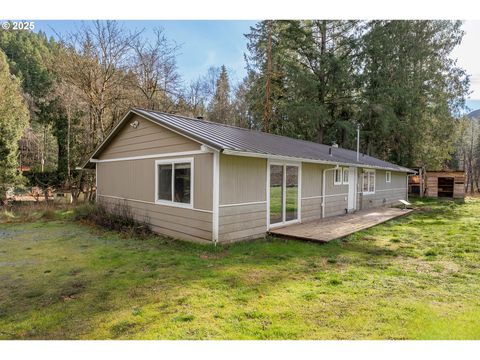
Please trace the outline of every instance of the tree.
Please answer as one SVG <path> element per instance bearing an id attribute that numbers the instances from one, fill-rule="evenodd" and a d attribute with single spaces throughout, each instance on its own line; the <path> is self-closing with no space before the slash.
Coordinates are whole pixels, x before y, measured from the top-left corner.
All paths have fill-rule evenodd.
<path id="1" fill-rule="evenodd" d="M 82 99 L 88 105 L 89 130 L 92 135 L 90 147 L 90 151 L 103 139 L 121 114 L 129 107 L 129 98 L 126 94 L 132 81 L 128 72 L 130 51 L 141 32 L 129 32 L 116 21 L 96 21 L 90 26 L 84 25 L 79 32 L 71 34 L 63 42 L 66 48 L 60 53 L 61 57 L 58 63 L 62 78 L 68 83 L 76 87 Z M 127 100 L 126 105 L 119 107 L 123 100 Z"/>
<path id="2" fill-rule="evenodd" d="M 230 96 L 231 98 L 230 90 L 230 86 L 228 74 L 226 67 L 222 65 L 219 76 L 216 82 L 215 91 L 212 99 L 209 106 L 208 118 L 213 121 L 227 123 L 231 123 L 233 119 L 232 118 L 232 110 Z"/>
<path id="3" fill-rule="evenodd" d="M 287 51 L 282 33 L 288 24 L 284 21 L 278 21 L 269 20 L 262 21 L 250 28 L 250 32 L 246 34 L 248 54 L 245 57 L 250 85 L 246 95 L 252 120 L 252 125 L 256 128 L 262 129 L 266 132 L 271 132 L 281 134 L 285 134 L 286 117 L 284 111 L 286 87 L 285 85 L 286 73 L 286 60 Z"/>
<path id="4" fill-rule="evenodd" d="M 178 45 L 169 41 L 166 37 L 162 29 L 155 29 L 154 32 L 155 37 L 153 42 L 137 38 L 133 45 L 134 55 L 133 71 L 135 75 L 134 85 L 139 89 L 145 100 L 145 107 L 149 109 L 167 111 L 173 102 L 169 99 L 179 96 L 179 88 L 181 79 L 177 69 L 176 58 L 179 49 Z"/>
<path id="5" fill-rule="evenodd" d="M 0 53 L 0 200 L 3 204 L 6 198 L 6 192 L 9 187 L 15 184 L 18 179 L 17 171 L 18 161 L 17 162 L 18 142 L 28 124 L 28 110 L 21 92 L 20 81 L 10 73 L 10 71 L 6 56 L 1 50 Z"/>
<path id="6" fill-rule="evenodd" d="M 249 99 L 248 97 L 250 89 L 251 83 L 251 78 L 247 76 L 236 86 L 234 90 L 234 94 L 232 102 L 232 111 L 233 125 L 237 126 L 251 129 L 255 127 L 255 123 L 251 114 L 249 106 Z"/>
<path id="7" fill-rule="evenodd" d="M 455 46 L 459 44 L 464 35 L 459 21 L 375 21 L 370 23 L 362 44 L 362 98 L 359 118 L 362 125 L 362 148 L 368 153 L 405 166 L 422 166 L 430 168 L 440 168 L 449 158 L 453 150 L 455 118 L 464 104 L 465 96 L 468 92 L 468 78 L 463 69 L 458 68 L 450 55 Z"/>
<path id="8" fill-rule="evenodd" d="M 29 31 L 3 30 L 0 33 L 0 46 L 7 56 L 11 72 L 20 80 L 24 95 L 30 112 L 29 132 L 30 140 L 21 141 L 23 145 L 35 143 L 39 145 L 35 147 L 37 154 L 20 154 L 22 165 L 35 166 L 32 160 L 38 157 L 38 162 L 42 168 L 48 167 L 53 169 L 56 165 L 56 149 L 51 126 L 47 123 L 40 121 L 39 116 L 46 118 L 49 114 L 40 114 L 40 109 L 48 100 L 51 96 L 52 87 L 54 82 L 54 76 L 51 70 L 54 50 L 57 45 L 54 40 L 48 40 L 43 32 L 37 33 Z M 22 151 L 26 148 L 22 145 Z"/>

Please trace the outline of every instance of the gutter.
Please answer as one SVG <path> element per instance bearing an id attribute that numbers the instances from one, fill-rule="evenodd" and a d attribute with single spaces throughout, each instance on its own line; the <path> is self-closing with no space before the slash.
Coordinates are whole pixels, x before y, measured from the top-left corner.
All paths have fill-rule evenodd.
<path id="1" fill-rule="evenodd" d="M 399 169 L 387 167 L 374 166 L 360 163 L 354 163 L 324 160 L 317 160 L 305 158 L 300 158 L 280 155 L 276 155 L 261 153 L 257 153 L 245 151 L 232 150 L 228 149 L 223 149 L 222 153 L 227 155 L 251 157 L 262 158 L 295 162 L 301 162 L 321 164 L 330 164 L 340 166 L 352 167 L 384 170 L 398 172 L 415 173 L 413 170 L 406 168 Z"/>

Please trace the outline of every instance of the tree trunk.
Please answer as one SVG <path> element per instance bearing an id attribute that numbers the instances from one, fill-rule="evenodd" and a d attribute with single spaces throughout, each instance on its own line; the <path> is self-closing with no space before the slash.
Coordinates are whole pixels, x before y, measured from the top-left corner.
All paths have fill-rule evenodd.
<path id="1" fill-rule="evenodd" d="M 270 123 L 272 111 L 271 100 L 271 87 L 272 65 L 272 20 L 268 20 L 267 23 L 268 28 L 267 51 L 267 62 L 265 92 L 265 100 L 263 126 L 264 132 L 269 132 L 270 128 Z"/>

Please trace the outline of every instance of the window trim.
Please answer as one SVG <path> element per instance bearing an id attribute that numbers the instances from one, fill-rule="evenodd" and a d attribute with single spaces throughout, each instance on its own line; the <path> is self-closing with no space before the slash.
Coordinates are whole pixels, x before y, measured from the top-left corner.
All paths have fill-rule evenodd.
<path id="1" fill-rule="evenodd" d="M 333 172 L 333 179 L 334 185 L 342 185 L 343 183 L 343 168 L 341 167 L 337 167 L 339 168 L 335 168 Z M 340 180 L 338 183 L 336 177 L 337 171 L 341 172 L 340 173 Z"/>
<path id="2" fill-rule="evenodd" d="M 385 179 L 386 183 L 391 183 L 391 177 L 392 179 L 391 171 L 386 171 L 385 174 Z"/>
<path id="3" fill-rule="evenodd" d="M 345 185 L 349 185 L 350 177 L 350 172 L 348 167 L 344 167 L 346 168 L 343 168 L 342 173 L 342 184 Z M 345 171 L 348 175 L 348 178 L 346 182 L 345 181 Z"/>
<path id="4" fill-rule="evenodd" d="M 194 158 L 190 157 L 191 158 L 173 158 L 167 159 L 155 160 L 155 184 L 154 182 L 155 190 L 155 196 L 154 200 L 155 204 L 159 205 L 163 205 L 176 207 L 193 209 L 194 189 Z M 190 163 L 190 203 L 182 203 L 168 200 L 158 199 L 158 165 L 163 165 L 168 164 L 172 165 L 172 197 L 173 199 L 174 185 L 174 165 L 180 163 Z"/>
<path id="5" fill-rule="evenodd" d="M 376 170 L 374 169 L 365 169 L 363 170 L 362 181 L 362 194 L 367 195 L 375 194 L 376 188 Z M 375 174 L 374 175 L 373 187 L 373 191 L 364 191 L 365 185 L 365 174 L 370 174 L 371 173 Z M 368 175 L 367 178 L 367 189 L 370 189 L 370 176 Z"/>

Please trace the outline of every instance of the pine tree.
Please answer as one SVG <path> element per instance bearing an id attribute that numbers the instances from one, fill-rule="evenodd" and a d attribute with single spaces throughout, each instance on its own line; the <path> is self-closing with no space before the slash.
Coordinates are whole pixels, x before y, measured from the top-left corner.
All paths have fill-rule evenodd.
<path id="1" fill-rule="evenodd" d="M 5 54 L 0 50 L 0 202 L 4 201 L 6 197 L 6 190 L 15 183 L 18 178 L 17 173 L 18 160 L 17 162 L 18 142 L 28 124 L 28 111 L 24 100 L 22 94 L 19 80 L 11 74 Z"/>
<path id="2" fill-rule="evenodd" d="M 454 47 L 460 43 L 463 35 L 460 22 L 454 21 L 374 21 L 369 24 L 369 29 L 363 40 L 362 57 L 363 68 L 362 79 L 364 86 L 362 93 L 362 108 L 359 116 L 363 127 L 362 147 L 370 154 L 407 166 L 422 166 L 439 168 L 448 160 L 453 149 L 456 122 L 455 117 L 464 103 L 464 98 L 468 91 L 468 78 L 463 70 L 456 66 L 450 55 Z"/>
<path id="3" fill-rule="evenodd" d="M 223 64 L 220 70 L 220 74 L 217 80 L 215 88 L 215 92 L 211 101 L 208 114 L 208 119 L 213 121 L 230 124 L 233 122 L 232 114 L 232 110 L 230 90 L 230 86 L 228 74 L 226 67 Z"/>

